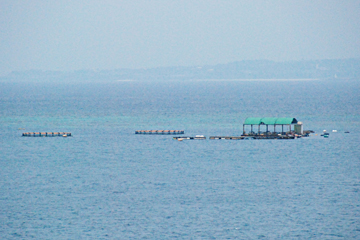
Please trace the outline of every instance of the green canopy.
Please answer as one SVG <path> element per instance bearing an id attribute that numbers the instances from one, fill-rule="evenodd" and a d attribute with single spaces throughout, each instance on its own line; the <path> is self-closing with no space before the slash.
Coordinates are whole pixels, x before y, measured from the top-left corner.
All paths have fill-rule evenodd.
<path id="1" fill-rule="evenodd" d="M 294 118 L 278 118 L 276 121 L 276 123 L 277 125 L 296 124 L 298 121 Z"/>
<path id="2" fill-rule="evenodd" d="M 245 121 L 244 125 L 260 125 L 261 123 L 261 118 L 247 118 Z"/>
<path id="3" fill-rule="evenodd" d="M 278 118 L 274 118 L 267 117 L 263 118 L 262 119 L 263 124 L 268 125 L 275 125 L 277 120 L 278 120 Z"/>

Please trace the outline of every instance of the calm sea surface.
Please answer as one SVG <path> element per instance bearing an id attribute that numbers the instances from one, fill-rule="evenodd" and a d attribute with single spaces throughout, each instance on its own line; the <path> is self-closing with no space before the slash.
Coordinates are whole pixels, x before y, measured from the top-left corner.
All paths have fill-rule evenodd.
<path id="1" fill-rule="evenodd" d="M 124 81 L 97 83 L 0 83 L 0 239 L 311 239 L 360 239 L 360 80 L 315 80 L 311 81 L 186 81 L 152 82 Z M 134 130 L 167 129 L 185 130 L 186 136 L 241 135 L 243 123 L 247 117 L 294 117 L 305 124 L 303 128 L 316 131 L 308 138 L 289 140 L 251 140 L 247 141 L 223 140 L 175 141 L 171 136 L 135 135 Z M 35 138 L 21 137 L 21 132 L 69 131 L 74 137 Z M 328 139 L 319 136 L 325 128 L 331 134 Z"/>

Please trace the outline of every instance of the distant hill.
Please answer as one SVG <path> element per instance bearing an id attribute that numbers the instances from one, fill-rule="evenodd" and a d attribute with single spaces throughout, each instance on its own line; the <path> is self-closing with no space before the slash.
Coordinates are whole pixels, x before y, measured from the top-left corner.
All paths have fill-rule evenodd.
<path id="1" fill-rule="evenodd" d="M 43 71 L 39 70 L 21 71 L 14 71 L 7 75 L 0 78 L 3 81 L 94 81 L 133 80 L 177 80 L 200 79 L 301 79 L 305 78 L 328 79 L 338 78 L 342 79 L 347 78 L 360 78 L 360 59 L 335 59 L 333 60 L 293 61 L 278 62 L 267 60 L 252 60 L 240 61 L 224 64 L 187 67 L 164 67 L 145 69 L 120 69 L 95 71 L 91 70 L 65 71 Z"/>

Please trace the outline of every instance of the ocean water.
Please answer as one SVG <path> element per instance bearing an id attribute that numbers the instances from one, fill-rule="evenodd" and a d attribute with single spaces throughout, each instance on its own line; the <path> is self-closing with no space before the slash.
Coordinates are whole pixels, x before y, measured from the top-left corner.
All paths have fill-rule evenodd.
<path id="1" fill-rule="evenodd" d="M 87 83 L 22 83 L 0 82 L 0 239 L 360 239 L 360 80 L 351 80 L 271 81 L 126 81 Z M 169 135 L 135 135 L 134 130 L 167 129 L 185 130 L 187 137 L 201 134 L 207 137 L 217 135 L 241 135 L 243 123 L 247 117 L 293 117 L 304 123 L 304 129 L 316 131 L 308 138 L 289 140 L 251 140 L 247 141 L 221 140 L 176 141 Z M 58 137 L 21 137 L 21 132 L 68 131 L 74 135 L 68 138 Z M 325 128 L 330 134 L 329 139 L 319 136 Z"/>

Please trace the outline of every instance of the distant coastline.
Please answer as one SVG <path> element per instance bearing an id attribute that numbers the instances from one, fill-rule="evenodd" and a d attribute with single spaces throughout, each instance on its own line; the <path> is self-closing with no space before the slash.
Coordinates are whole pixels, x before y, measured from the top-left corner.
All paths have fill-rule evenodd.
<path id="1" fill-rule="evenodd" d="M 235 81 L 233 82 L 240 81 L 318 81 L 322 79 L 308 78 L 310 79 L 300 79 L 302 78 L 296 79 L 298 78 L 290 79 L 276 79 L 272 78 L 274 79 L 193 79 L 192 81 L 226 81 Z"/>
<path id="2" fill-rule="evenodd" d="M 313 60 L 278 62 L 267 60 L 252 60 L 240 61 L 224 64 L 199 66 L 179 67 L 164 67 L 144 69 L 125 69 L 103 70 L 51 71 L 36 70 L 20 71 L 14 71 L 4 76 L 0 77 L 0 81 L 12 81 L 41 82 L 45 81 L 58 82 L 88 82 L 127 81 L 136 80 L 147 81 L 162 80 L 166 81 L 175 80 L 216 81 L 308 81 L 332 79 L 360 79 L 360 58 L 355 59 Z"/>

